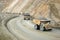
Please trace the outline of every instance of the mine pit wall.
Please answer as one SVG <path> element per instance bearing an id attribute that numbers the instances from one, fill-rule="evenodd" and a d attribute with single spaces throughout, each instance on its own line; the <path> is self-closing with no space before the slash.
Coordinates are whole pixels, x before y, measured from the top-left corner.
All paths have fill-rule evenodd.
<path id="1" fill-rule="evenodd" d="M 5 19 L 16 17 L 20 15 L 20 13 L 0 13 L 0 22 Z"/>
<path id="2" fill-rule="evenodd" d="M 58 3 L 53 3 L 55 4 L 50 4 L 50 19 L 52 20 L 51 25 L 52 23 L 53 27 L 60 28 L 60 4 Z"/>

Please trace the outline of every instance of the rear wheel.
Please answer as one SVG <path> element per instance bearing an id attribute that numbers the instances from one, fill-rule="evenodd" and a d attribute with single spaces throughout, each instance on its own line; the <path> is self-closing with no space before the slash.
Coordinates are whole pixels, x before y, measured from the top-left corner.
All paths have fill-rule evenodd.
<path id="1" fill-rule="evenodd" d="M 47 29 L 44 27 L 43 26 L 43 31 L 51 31 L 53 29 Z"/>

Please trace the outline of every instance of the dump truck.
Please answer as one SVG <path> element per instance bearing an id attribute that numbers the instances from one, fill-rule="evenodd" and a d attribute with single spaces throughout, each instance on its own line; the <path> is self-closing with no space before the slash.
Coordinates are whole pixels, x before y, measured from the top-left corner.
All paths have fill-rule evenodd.
<path id="1" fill-rule="evenodd" d="M 24 20 L 30 20 L 30 14 L 26 13 L 24 15 Z"/>
<path id="2" fill-rule="evenodd" d="M 35 24 L 34 29 L 39 30 L 47 31 L 51 31 L 52 29 L 50 25 L 51 20 L 50 22 L 50 20 L 45 20 L 41 19 L 43 20 L 37 19 L 33 19 L 33 21 Z"/>

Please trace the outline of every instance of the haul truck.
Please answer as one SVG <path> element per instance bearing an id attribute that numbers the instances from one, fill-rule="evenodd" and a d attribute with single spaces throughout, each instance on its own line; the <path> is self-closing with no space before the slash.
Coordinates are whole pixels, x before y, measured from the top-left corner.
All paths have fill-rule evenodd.
<path id="1" fill-rule="evenodd" d="M 30 14 L 26 13 L 25 15 L 24 13 L 24 20 L 30 20 Z"/>
<path id="2" fill-rule="evenodd" d="M 35 24 L 34 29 L 38 30 L 47 31 L 51 31 L 52 29 L 50 25 L 50 20 L 45 20 L 33 19 L 33 21 L 36 25 Z"/>

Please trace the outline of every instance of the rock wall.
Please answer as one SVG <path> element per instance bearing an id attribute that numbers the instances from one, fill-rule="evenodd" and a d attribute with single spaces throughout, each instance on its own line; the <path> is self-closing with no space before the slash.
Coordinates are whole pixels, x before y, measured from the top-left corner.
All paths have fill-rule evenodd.
<path id="1" fill-rule="evenodd" d="M 59 7 L 60 4 L 56 3 L 54 4 L 50 4 L 50 15 L 49 15 L 52 21 L 51 24 L 55 27 L 60 27 L 60 5 Z"/>
<path id="2" fill-rule="evenodd" d="M 5 19 L 6 19 L 18 16 L 21 14 L 19 13 L 0 13 L 0 22 Z"/>

